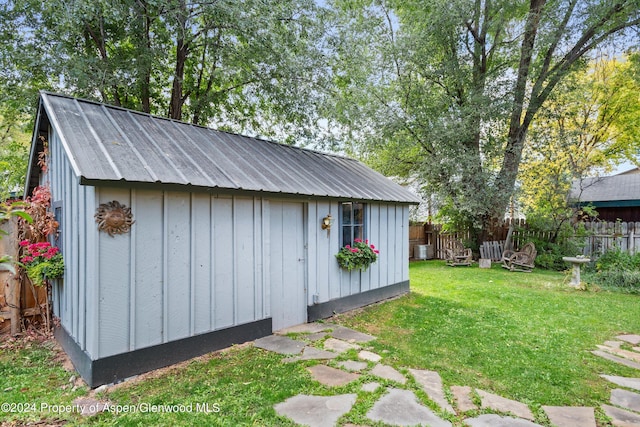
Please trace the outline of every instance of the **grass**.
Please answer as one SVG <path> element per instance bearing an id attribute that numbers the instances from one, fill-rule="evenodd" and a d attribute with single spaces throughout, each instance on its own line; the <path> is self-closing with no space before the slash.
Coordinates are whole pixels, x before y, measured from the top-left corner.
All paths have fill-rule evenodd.
<path id="1" fill-rule="evenodd" d="M 637 372 L 591 355 L 590 350 L 621 333 L 640 333 L 640 296 L 619 293 L 575 290 L 566 286 L 567 278 L 560 273 L 537 270 L 532 273 L 511 273 L 496 266 L 489 270 L 472 267 L 448 267 L 437 261 L 411 263 L 411 294 L 400 298 L 336 317 L 333 321 L 376 335 L 378 339 L 371 343 L 372 350 L 384 356 L 384 362 L 399 369 L 414 368 L 434 370 L 440 373 L 446 386 L 467 385 L 528 403 L 542 425 L 549 425 L 540 409 L 542 405 L 598 406 L 609 400 L 610 384 L 598 375 L 602 373 L 625 376 L 637 376 Z M 62 420 L 75 424 L 108 425 L 282 425 L 294 425 L 274 412 L 273 405 L 299 393 L 318 395 L 357 393 L 358 398 L 353 410 L 339 422 L 373 425 L 364 415 L 382 394 L 382 389 L 372 394 L 360 391 L 361 384 L 379 379 L 364 374 L 358 381 L 339 388 L 327 388 L 311 380 L 305 368 L 317 362 L 280 363 L 282 356 L 248 346 L 238 346 L 225 351 L 211 354 L 130 383 L 123 383 L 101 397 L 119 405 L 181 405 L 194 411 L 179 413 L 104 413 L 84 420 L 78 414 L 10 413 L 8 419 L 22 422 L 44 418 L 50 421 Z M 42 402 L 68 404 L 76 397 L 87 393 L 86 389 L 72 391 L 68 386 L 69 375 L 57 365 L 54 352 L 46 346 L 33 345 L 23 350 L 0 349 L 0 402 Z M 413 390 L 429 406 L 426 397 L 412 380 L 405 387 Z M 203 405 L 208 403 L 211 413 L 197 412 Z M 599 426 L 609 425 L 599 411 Z M 463 425 L 461 418 L 448 417 L 456 425 Z"/>
<path id="2" fill-rule="evenodd" d="M 620 333 L 640 332 L 640 301 L 638 297 L 616 293 L 578 291 L 565 286 L 565 277 L 557 273 L 542 271 L 526 274 L 511 273 L 498 267 L 487 270 L 475 268 L 450 268 L 441 263 L 423 263 L 411 265 L 412 291 L 409 297 L 392 304 L 381 304 L 353 315 L 343 316 L 346 324 L 374 333 L 379 337 L 377 344 L 394 350 L 395 362 L 400 366 L 418 367 L 438 370 L 446 383 L 482 387 L 511 398 L 547 405 L 594 405 L 608 399 L 608 385 L 599 378 L 599 373 L 634 374 L 630 368 L 619 367 L 593 356 L 589 351 Z"/>

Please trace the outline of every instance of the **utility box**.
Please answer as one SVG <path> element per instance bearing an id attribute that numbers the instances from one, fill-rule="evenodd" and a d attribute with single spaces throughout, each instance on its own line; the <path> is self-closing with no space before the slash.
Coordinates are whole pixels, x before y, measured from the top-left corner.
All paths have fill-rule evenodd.
<path id="1" fill-rule="evenodd" d="M 415 245 L 414 248 L 414 259 L 419 260 L 421 260 L 432 259 L 433 257 L 432 245 Z"/>
<path id="2" fill-rule="evenodd" d="M 491 259 L 484 258 L 480 258 L 479 261 L 479 268 L 483 268 L 490 269 L 491 267 Z"/>

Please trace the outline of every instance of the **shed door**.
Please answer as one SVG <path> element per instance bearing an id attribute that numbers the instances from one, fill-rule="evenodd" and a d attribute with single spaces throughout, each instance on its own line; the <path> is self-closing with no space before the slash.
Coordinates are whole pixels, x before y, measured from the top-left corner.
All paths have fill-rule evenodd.
<path id="1" fill-rule="evenodd" d="M 306 287 L 306 244 L 304 222 L 304 205 L 300 203 L 270 201 L 270 272 L 271 294 L 271 312 L 274 331 L 307 322 Z"/>

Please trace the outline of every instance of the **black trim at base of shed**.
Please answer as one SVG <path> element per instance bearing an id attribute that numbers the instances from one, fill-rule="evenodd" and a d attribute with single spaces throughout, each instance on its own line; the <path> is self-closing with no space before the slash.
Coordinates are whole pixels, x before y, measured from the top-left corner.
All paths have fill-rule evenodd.
<path id="1" fill-rule="evenodd" d="M 307 317 L 309 322 L 330 317 L 336 314 L 341 313 L 368 305 L 408 293 L 410 290 L 410 281 L 404 281 L 395 284 L 332 300 L 307 307 Z"/>
<path id="2" fill-rule="evenodd" d="M 82 350 L 64 328 L 57 327 L 54 333 L 57 340 L 70 357 L 75 368 L 87 382 L 90 388 L 94 388 L 104 384 L 116 383 L 132 376 L 187 360 L 201 355 L 260 338 L 272 334 L 272 318 L 262 320 L 190 337 L 96 360 L 91 360 L 88 354 Z"/>

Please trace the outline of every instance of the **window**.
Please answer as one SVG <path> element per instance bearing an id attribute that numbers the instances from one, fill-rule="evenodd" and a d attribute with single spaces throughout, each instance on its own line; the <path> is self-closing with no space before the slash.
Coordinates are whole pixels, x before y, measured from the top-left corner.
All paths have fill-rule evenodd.
<path id="1" fill-rule="evenodd" d="M 63 251 L 62 242 L 62 229 L 63 225 L 62 206 L 62 201 L 54 201 L 52 204 L 52 208 L 54 213 L 54 217 L 58 224 L 58 232 L 55 236 L 53 240 L 52 245 L 57 246 L 61 252 Z"/>
<path id="2" fill-rule="evenodd" d="M 352 245 L 355 238 L 364 240 L 365 228 L 365 215 L 364 210 L 365 206 L 363 203 L 355 202 L 342 202 L 340 206 L 341 211 L 340 216 L 341 246 Z"/>

